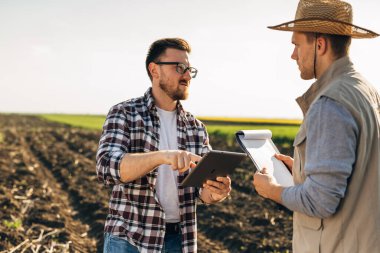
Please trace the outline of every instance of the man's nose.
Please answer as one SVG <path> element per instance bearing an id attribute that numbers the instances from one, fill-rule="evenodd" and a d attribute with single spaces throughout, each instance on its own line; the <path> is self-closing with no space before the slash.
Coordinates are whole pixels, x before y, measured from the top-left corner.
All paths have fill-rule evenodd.
<path id="1" fill-rule="evenodd" d="M 186 80 L 191 80 L 192 78 L 190 74 L 190 69 L 187 69 L 183 75 L 184 76 Z"/>
<path id="2" fill-rule="evenodd" d="M 295 47 L 291 55 L 291 59 L 296 60 L 297 60 L 297 56 L 298 58 L 296 49 Z"/>

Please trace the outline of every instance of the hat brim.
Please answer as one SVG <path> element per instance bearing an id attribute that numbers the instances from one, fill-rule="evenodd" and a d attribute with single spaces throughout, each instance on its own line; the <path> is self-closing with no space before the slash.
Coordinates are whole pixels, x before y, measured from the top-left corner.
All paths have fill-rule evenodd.
<path id="1" fill-rule="evenodd" d="M 300 19 L 284 23 L 274 26 L 268 26 L 269 29 L 284 31 L 308 32 L 341 35 L 351 36 L 353 38 L 374 38 L 380 35 L 372 31 L 352 24 L 334 20 L 322 19 L 312 19 Z"/>

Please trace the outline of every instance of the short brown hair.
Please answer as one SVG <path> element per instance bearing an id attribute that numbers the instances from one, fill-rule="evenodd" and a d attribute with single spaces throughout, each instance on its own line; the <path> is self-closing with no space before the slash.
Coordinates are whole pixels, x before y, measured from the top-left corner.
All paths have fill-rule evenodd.
<path id="1" fill-rule="evenodd" d="M 340 35 L 328 34 L 318 33 L 306 32 L 307 41 L 308 43 L 312 43 L 316 37 L 323 37 L 329 41 L 330 41 L 332 50 L 337 59 L 348 55 L 349 49 L 351 42 L 351 38 L 350 36 Z"/>
<path id="2" fill-rule="evenodd" d="M 170 48 L 185 51 L 189 54 L 191 52 L 191 48 L 187 41 L 183 39 L 179 38 L 164 38 L 154 42 L 150 47 L 146 58 L 146 69 L 150 79 L 152 80 L 152 77 L 148 67 L 151 62 L 153 62 L 157 61 L 162 54 L 165 53 L 166 49 Z"/>

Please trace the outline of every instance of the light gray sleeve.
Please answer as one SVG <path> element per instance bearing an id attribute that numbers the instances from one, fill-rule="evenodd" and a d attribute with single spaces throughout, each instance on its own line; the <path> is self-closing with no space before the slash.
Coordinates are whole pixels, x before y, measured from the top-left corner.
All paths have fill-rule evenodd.
<path id="1" fill-rule="evenodd" d="M 341 200 L 345 195 L 348 179 L 351 174 L 356 158 L 356 148 L 358 133 L 358 127 L 353 117 L 347 109 L 337 102 L 327 97 L 321 97 L 309 110 L 306 120 L 307 125 L 306 154 L 305 171 L 306 179 L 304 183 L 296 186 L 285 188 L 282 194 L 282 200 L 284 205 L 291 210 L 303 213 L 314 217 L 325 218 L 334 214 Z"/>

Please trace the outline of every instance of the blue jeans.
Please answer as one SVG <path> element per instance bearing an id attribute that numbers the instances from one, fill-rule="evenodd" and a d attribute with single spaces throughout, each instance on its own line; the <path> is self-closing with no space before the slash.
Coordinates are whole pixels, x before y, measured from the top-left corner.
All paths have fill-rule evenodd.
<path id="1" fill-rule="evenodd" d="M 128 241 L 108 233 L 105 233 L 103 252 L 104 253 L 139 253 L 138 249 L 133 245 L 128 242 Z M 181 253 L 182 251 L 182 241 L 181 234 L 167 234 L 165 237 L 163 251 L 161 252 L 168 253 Z"/>
<path id="2" fill-rule="evenodd" d="M 170 253 L 181 253 L 182 251 L 182 235 L 180 234 L 168 234 L 166 235 L 165 235 L 163 251 L 161 252 Z"/>

